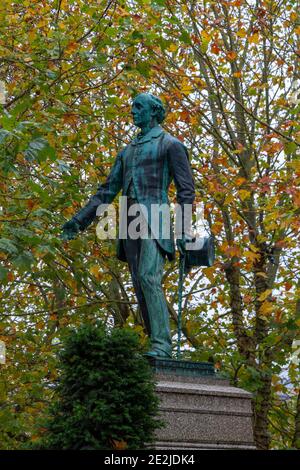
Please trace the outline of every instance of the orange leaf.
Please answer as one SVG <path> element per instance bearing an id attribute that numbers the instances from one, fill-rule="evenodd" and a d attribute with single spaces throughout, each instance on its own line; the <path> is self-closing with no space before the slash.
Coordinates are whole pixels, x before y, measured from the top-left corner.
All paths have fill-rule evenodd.
<path id="1" fill-rule="evenodd" d="M 234 61 L 236 59 L 237 55 L 238 54 L 234 51 L 230 51 L 228 52 L 227 52 L 226 56 L 229 61 Z"/>
<path id="2" fill-rule="evenodd" d="M 70 113 L 67 113 L 63 114 L 63 121 L 66 123 L 73 125 L 77 123 L 77 119 L 78 119 L 77 115 Z"/>
<path id="3" fill-rule="evenodd" d="M 123 441 L 120 441 L 112 439 L 113 448 L 117 450 L 123 450 L 127 448 L 127 442 L 122 440 Z"/>
<path id="4" fill-rule="evenodd" d="M 246 180 L 246 178 L 242 177 L 238 177 L 237 179 L 236 177 L 236 181 L 235 179 L 237 185 L 239 186 L 243 184 Z"/>
<path id="5" fill-rule="evenodd" d="M 242 75 L 241 71 L 236 71 L 238 72 L 233 73 L 233 76 L 237 78 L 240 78 Z"/>
<path id="6" fill-rule="evenodd" d="M 31 210 L 35 207 L 37 203 L 36 201 L 32 199 L 28 199 L 26 202 L 28 209 Z"/>
<path id="7" fill-rule="evenodd" d="M 228 246 L 225 251 L 227 255 L 232 257 L 235 256 L 241 256 L 241 250 L 239 246 L 234 245 L 232 246 Z"/>
<path id="8" fill-rule="evenodd" d="M 215 41 L 211 46 L 211 52 L 215 54 L 219 54 L 220 53 L 220 49 Z"/>
<path id="9" fill-rule="evenodd" d="M 70 42 L 69 42 L 65 50 L 66 52 L 70 54 L 76 50 L 79 46 L 79 43 L 78 43 L 74 41 Z"/>

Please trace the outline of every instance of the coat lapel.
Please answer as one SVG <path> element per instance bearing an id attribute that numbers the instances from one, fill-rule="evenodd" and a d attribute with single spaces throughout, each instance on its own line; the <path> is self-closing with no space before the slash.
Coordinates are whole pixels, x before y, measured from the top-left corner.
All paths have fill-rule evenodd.
<path id="1" fill-rule="evenodd" d="M 164 131 L 162 127 L 160 126 L 156 126 L 150 130 L 147 134 L 140 138 L 136 137 L 132 140 L 131 145 L 135 146 L 136 145 L 151 141 L 152 138 L 156 138 L 160 136 Z"/>

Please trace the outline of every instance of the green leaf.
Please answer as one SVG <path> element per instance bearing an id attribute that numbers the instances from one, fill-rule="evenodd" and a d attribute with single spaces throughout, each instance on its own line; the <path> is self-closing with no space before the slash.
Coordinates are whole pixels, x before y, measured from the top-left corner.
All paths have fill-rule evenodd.
<path id="1" fill-rule="evenodd" d="M 179 40 L 180 40 L 186 44 L 191 44 L 191 41 L 189 33 L 186 31 L 182 31 L 181 35 L 179 36 Z"/>
<path id="2" fill-rule="evenodd" d="M 5 281 L 7 278 L 8 269 L 4 267 L 0 266 L 0 281 Z"/>
<path id="3" fill-rule="evenodd" d="M 286 155 L 290 155 L 294 153 L 297 149 L 297 144 L 294 142 L 289 142 L 285 144 L 284 145 L 284 150 L 286 154 Z"/>
<path id="4" fill-rule="evenodd" d="M 148 62 L 142 61 L 144 62 L 139 62 L 136 67 L 138 71 L 139 71 L 141 75 L 147 78 L 149 78 L 150 74 L 151 68 L 150 64 Z"/>
<path id="5" fill-rule="evenodd" d="M 8 137 L 12 135 L 13 135 L 13 133 L 5 129 L 0 129 L 0 144 L 2 144 L 5 140 Z"/>
<path id="6" fill-rule="evenodd" d="M 18 253 L 18 249 L 17 248 L 11 241 L 11 240 L 5 238 L 1 238 L 0 241 L 0 250 L 3 251 L 4 251 L 10 254 L 14 254 Z"/>
<path id="7" fill-rule="evenodd" d="M 13 260 L 13 264 L 17 267 L 22 269 L 23 270 L 29 270 L 31 266 L 31 265 L 35 260 L 31 252 L 30 252 L 26 250 L 27 251 L 25 251 L 15 258 Z"/>
<path id="8" fill-rule="evenodd" d="M 51 147 L 46 139 L 42 137 L 38 137 L 29 143 L 28 147 L 25 151 L 25 157 L 27 161 L 32 161 L 36 160 L 39 162 L 45 161 L 48 156 L 53 162 L 56 158 L 56 155 L 55 150 Z"/>
<path id="9" fill-rule="evenodd" d="M 133 39 L 141 39 L 143 38 L 143 34 L 139 31 L 135 30 L 136 31 L 133 31 L 131 36 L 132 36 Z"/>

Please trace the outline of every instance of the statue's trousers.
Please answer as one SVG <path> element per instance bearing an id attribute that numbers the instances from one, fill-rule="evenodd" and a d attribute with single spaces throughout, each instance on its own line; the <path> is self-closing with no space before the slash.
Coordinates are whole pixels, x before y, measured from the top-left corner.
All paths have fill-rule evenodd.
<path id="1" fill-rule="evenodd" d="M 156 240 L 152 238 L 142 238 L 132 239 L 129 234 L 123 242 L 125 246 L 126 255 L 132 279 L 133 284 L 147 332 L 150 338 L 152 351 L 162 352 L 167 356 L 171 356 L 171 340 L 168 309 L 161 283 L 162 279 L 165 256 Z M 129 225 L 132 217 L 128 217 L 128 223 Z"/>

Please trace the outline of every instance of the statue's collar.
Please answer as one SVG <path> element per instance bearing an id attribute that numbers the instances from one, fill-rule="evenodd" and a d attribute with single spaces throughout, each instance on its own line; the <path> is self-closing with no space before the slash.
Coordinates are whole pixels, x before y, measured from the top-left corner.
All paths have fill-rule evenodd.
<path id="1" fill-rule="evenodd" d="M 134 145 L 142 144 L 149 141 L 153 138 L 157 138 L 158 137 L 163 133 L 163 129 L 160 125 L 153 127 L 149 132 L 142 137 L 138 138 L 137 136 L 132 140 L 131 144 Z M 142 134 L 138 134 L 139 136 Z"/>

